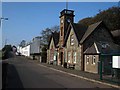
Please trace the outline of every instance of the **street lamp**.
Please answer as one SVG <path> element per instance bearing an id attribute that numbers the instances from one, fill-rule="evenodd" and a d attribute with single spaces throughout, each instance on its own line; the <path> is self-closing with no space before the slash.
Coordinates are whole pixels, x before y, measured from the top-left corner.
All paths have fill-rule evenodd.
<path id="1" fill-rule="evenodd" d="M 8 20 L 8 18 L 2 17 L 0 19 L 0 41 L 2 41 L 2 20 Z M 4 42 L 7 43 L 7 40 Z M 1 44 L 1 46 L 2 46 L 2 45 Z"/>
<path id="2" fill-rule="evenodd" d="M 9 19 L 7 18 L 1 17 L 1 21 L 2 19 L 7 20 Z"/>
<path id="3" fill-rule="evenodd" d="M 40 46 L 39 48 L 40 56 L 40 64 L 41 62 L 41 37 L 42 39 L 41 35 L 39 38 L 40 40 L 40 44 L 39 42 Z"/>
<path id="4" fill-rule="evenodd" d="M 8 20 L 8 18 L 2 17 L 0 19 L 0 28 L 2 25 L 2 20 Z"/>

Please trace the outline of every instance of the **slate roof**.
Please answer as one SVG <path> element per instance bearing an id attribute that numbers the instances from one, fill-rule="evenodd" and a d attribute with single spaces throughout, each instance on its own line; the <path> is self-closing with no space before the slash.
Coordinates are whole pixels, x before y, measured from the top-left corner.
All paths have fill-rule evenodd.
<path id="1" fill-rule="evenodd" d="M 84 52 L 84 54 L 99 54 L 99 51 L 98 53 L 95 46 L 96 44 L 95 42 L 92 46 L 87 48 Z"/>
<path id="2" fill-rule="evenodd" d="M 98 22 L 89 26 L 87 30 L 82 38 L 80 42 L 82 44 L 93 31 L 103 22 L 101 21 L 99 22 Z"/>
<path id="3" fill-rule="evenodd" d="M 59 33 L 58 32 L 54 32 L 53 34 L 53 38 L 55 46 L 56 48 L 57 46 L 57 45 L 59 42 Z"/>
<path id="4" fill-rule="evenodd" d="M 120 46 L 112 42 L 95 42 L 93 45 L 85 50 L 84 54 L 99 54 L 99 53 L 104 54 L 111 54 L 112 53 L 113 54 L 118 53 L 116 54 L 120 53 Z M 103 44 L 107 44 L 106 47 L 103 47 Z M 98 52 L 97 52 L 96 48 L 98 49 Z M 96 45 L 96 47 L 94 46 Z"/>
<path id="5" fill-rule="evenodd" d="M 69 36 L 69 32 L 70 34 L 71 28 L 69 27 L 72 27 L 74 31 L 78 41 L 79 43 L 80 41 L 87 29 L 87 27 L 81 24 L 74 23 L 70 23 L 68 27 L 68 28 L 65 38 L 63 46 L 65 46 L 68 38 Z"/>
<path id="6" fill-rule="evenodd" d="M 59 32 L 53 32 L 51 36 L 50 35 L 49 45 L 48 43 L 48 48 L 49 50 L 49 46 L 51 42 L 51 41 L 53 37 L 54 44 L 56 48 L 57 46 L 57 45 L 59 42 Z"/>
<path id="7" fill-rule="evenodd" d="M 79 43 L 85 33 L 87 29 L 87 27 L 80 24 L 78 24 L 74 23 L 73 25 L 74 31 L 77 37 L 78 41 Z"/>
<path id="8" fill-rule="evenodd" d="M 120 37 L 120 29 L 118 30 L 111 31 L 111 32 L 114 38 L 115 37 Z"/>

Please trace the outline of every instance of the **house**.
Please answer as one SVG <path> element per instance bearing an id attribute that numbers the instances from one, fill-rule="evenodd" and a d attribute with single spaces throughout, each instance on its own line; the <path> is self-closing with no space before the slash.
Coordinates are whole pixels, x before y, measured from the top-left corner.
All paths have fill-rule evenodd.
<path id="1" fill-rule="evenodd" d="M 104 23 L 105 22 L 99 21 L 101 22 L 98 22 L 89 26 L 87 30 L 82 38 L 80 42 L 80 44 L 82 47 L 82 54 L 83 52 L 82 56 L 83 55 L 85 50 L 93 45 L 94 42 L 99 42 L 104 45 L 106 43 L 110 42 L 114 42 L 113 37 L 109 30 Z M 81 57 L 82 63 L 81 61 L 82 67 L 83 72 L 85 70 L 84 67 L 84 56 Z"/>
<path id="2" fill-rule="evenodd" d="M 112 42 L 94 42 L 92 46 L 87 48 L 84 52 L 84 71 L 89 72 L 95 73 L 99 73 L 100 63 L 101 60 L 102 62 L 102 67 L 103 67 L 102 71 L 105 75 L 106 72 L 106 74 L 110 73 L 109 74 L 111 73 L 111 69 L 109 68 L 112 68 L 112 54 L 116 54 L 120 53 L 120 46 Z"/>
<path id="3" fill-rule="evenodd" d="M 34 38 L 33 39 L 31 43 L 31 46 L 30 55 L 32 59 L 36 59 L 41 61 L 41 57 L 40 54 L 41 50 L 40 45 L 41 47 L 40 43 L 41 44 L 40 42 L 41 38 L 42 37 L 38 36 Z"/>
<path id="4" fill-rule="evenodd" d="M 59 33 L 56 32 L 52 33 L 52 34 L 50 38 L 50 41 L 48 46 L 47 55 L 48 53 L 47 58 L 47 63 L 51 64 L 55 64 L 56 66 L 57 62 L 57 47 L 58 49 L 57 45 L 59 40 Z"/>
<path id="5" fill-rule="evenodd" d="M 118 53 L 120 53 L 120 46 L 114 43 L 114 39 L 113 36 L 110 31 L 106 26 L 103 21 L 100 21 L 91 25 L 87 27 L 83 25 L 75 23 L 74 22 L 74 12 L 75 11 L 71 10 L 64 9 L 64 10 L 60 12 L 60 31 L 59 36 L 53 37 L 53 35 L 51 39 L 48 46 L 49 46 L 48 51 L 47 61 L 52 62 L 54 62 L 54 59 L 57 63 L 57 65 L 60 65 L 66 67 L 72 67 L 78 70 L 87 71 L 85 72 L 99 73 L 99 61 L 102 59 L 100 58 L 101 54 L 103 54 Z M 104 59 L 106 58 L 106 60 L 104 60 L 103 65 L 110 66 L 112 65 L 108 63 L 111 63 L 111 56 L 106 57 Z M 103 71 L 106 72 L 111 72 L 104 68 Z M 55 38 L 57 39 L 57 43 L 55 45 Z"/>
<path id="6" fill-rule="evenodd" d="M 64 60 L 66 62 L 63 62 L 67 64 L 67 67 L 72 67 L 78 70 L 81 70 L 81 58 L 80 60 L 81 54 L 81 48 L 79 44 L 79 43 L 83 36 L 87 28 L 87 27 L 80 24 L 70 22 L 69 26 L 68 27 L 67 33 L 65 38 L 63 46 L 64 46 L 64 57 L 65 55 Z"/>
<path id="7" fill-rule="evenodd" d="M 42 37 L 38 36 L 34 38 L 33 38 L 32 42 L 26 43 L 24 39 L 19 46 L 18 45 L 17 50 L 18 54 L 20 54 L 31 58 L 32 59 L 36 59 L 41 61 L 41 57 L 40 54 L 41 50 L 40 46 L 41 46 L 40 42 L 41 38 Z"/>
<path id="8" fill-rule="evenodd" d="M 30 57 L 30 46 L 31 48 L 30 44 L 25 45 L 23 48 L 22 46 L 21 54 L 25 56 Z"/>

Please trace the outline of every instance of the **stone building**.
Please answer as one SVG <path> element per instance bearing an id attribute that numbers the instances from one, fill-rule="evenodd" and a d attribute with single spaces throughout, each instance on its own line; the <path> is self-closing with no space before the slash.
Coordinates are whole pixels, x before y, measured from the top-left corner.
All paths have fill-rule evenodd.
<path id="1" fill-rule="evenodd" d="M 98 73 L 99 69 L 99 66 L 98 65 L 100 61 L 100 54 L 107 54 L 116 53 L 120 53 L 120 46 L 114 43 L 114 40 L 112 35 L 110 31 L 102 21 L 99 22 L 91 25 L 90 25 L 82 38 L 80 42 L 80 43 L 83 47 L 83 52 L 82 56 L 83 54 L 82 62 L 83 70 L 89 72 Z M 108 63 L 112 62 L 111 56 L 104 57 L 105 60 L 103 62 L 104 65 L 102 66 L 107 66 L 111 65 Z M 104 70 L 105 72 L 105 69 Z"/>
<path id="2" fill-rule="evenodd" d="M 52 64 L 57 64 L 57 58 L 58 54 L 57 56 L 57 50 L 58 46 L 57 45 L 59 41 L 59 33 L 55 32 L 53 33 L 52 34 L 50 38 L 50 41 L 48 46 L 47 55 L 47 63 Z"/>
<path id="3" fill-rule="evenodd" d="M 47 51 L 47 61 L 50 63 L 51 60 L 52 62 L 56 61 L 56 64 L 59 65 L 66 67 L 72 67 L 78 70 L 87 71 L 85 72 L 99 73 L 98 68 L 99 70 L 99 64 L 98 64 L 100 60 L 100 54 L 108 54 L 116 52 L 116 53 L 120 53 L 120 46 L 114 43 L 114 39 L 113 36 L 110 31 L 106 26 L 103 21 L 98 22 L 91 25 L 87 27 L 83 25 L 75 23 L 74 22 L 74 12 L 73 10 L 69 10 L 65 9 L 60 12 L 60 31 L 59 36 L 54 37 L 54 35 L 52 35 L 51 39 L 48 46 L 49 46 L 48 50 Z M 109 65 L 109 62 L 111 62 L 111 57 L 107 57 L 107 60 L 105 60 L 104 65 Z M 56 43 L 55 39 L 56 37 L 57 41 Z M 105 69 L 104 70 L 105 72 Z"/>

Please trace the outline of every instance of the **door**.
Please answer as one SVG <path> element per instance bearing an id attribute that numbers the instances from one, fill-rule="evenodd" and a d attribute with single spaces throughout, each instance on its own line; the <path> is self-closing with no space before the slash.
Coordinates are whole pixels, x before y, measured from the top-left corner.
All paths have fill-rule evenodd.
<path id="1" fill-rule="evenodd" d="M 61 65 L 63 65 L 63 51 L 62 53 L 61 51 L 60 56 Z"/>

